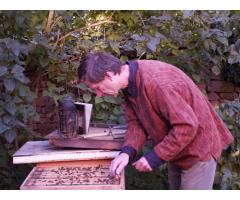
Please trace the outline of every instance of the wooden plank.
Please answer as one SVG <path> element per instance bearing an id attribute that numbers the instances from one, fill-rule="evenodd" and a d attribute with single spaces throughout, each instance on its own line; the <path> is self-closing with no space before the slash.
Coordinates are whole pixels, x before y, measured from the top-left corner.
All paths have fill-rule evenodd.
<path id="1" fill-rule="evenodd" d="M 80 148 L 95 149 L 116 150 L 120 150 L 124 142 L 124 138 L 118 139 L 114 139 L 110 134 L 109 136 L 107 130 L 104 128 L 91 127 L 92 131 L 89 133 L 82 136 L 81 135 L 77 137 L 71 138 L 66 138 L 60 137 L 56 130 L 49 134 L 47 137 L 49 140 L 50 144 L 51 144 L 57 147 L 61 147 Z M 92 135 L 94 135 L 94 137 L 86 138 L 83 137 L 87 137 Z"/>
<path id="2" fill-rule="evenodd" d="M 62 161 L 85 160 L 104 159 L 111 159 L 116 157 L 119 153 L 119 151 L 101 150 L 99 150 L 67 149 L 66 148 L 62 149 L 55 147 L 54 146 L 49 144 L 49 141 L 31 141 L 24 144 L 13 156 L 13 163 L 15 164 L 32 163 L 47 162 Z"/>
<path id="3" fill-rule="evenodd" d="M 120 179 L 116 179 L 110 176 L 109 168 L 110 166 L 111 160 L 89 160 L 85 161 L 77 161 L 65 162 L 43 163 L 39 163 L 31 172 L 22 184 L 20 189 L 48 189 L 52 190 L 59 189 L 125 189 L 125 177 L 123 172 Z"/>
<path id="4" fill-rule="evenodd" d="M 87 134 L 77 135 L 79 136 L 71 138 L 72 139 L 76 140 L 80 140 L 84 139 L 89 138 L 92 140 L 107 140 L 114 141 L 114 140 L 119 142 L 124 140 L 125 133 L 125 129 L 124 131 L 122 130 L 114 129 L 112 130 L 112 134 L 110 133 L 110 129 L 105 128 L 101 128 L 91 127 L 91 131 Z M 70 138 L 67 138 L 62 137 L 58 134 L 58 130 L 55 130 L 49 134 L 46 137 L 45 135 L 45 139 L 52 140 L 56 139 L 69 140 Z"/>
<path id="5" fill-rule="evenodd" d="M 53 145 L 57 147 L 61 147 L 80 148 L 96 149 L 115 150 L 119 150 L 122 148 L 123 142 L 121 139 L 120 141 L 114 140 L 98 139 L 94 138 L 96 139 L 91 138 L 91 139 L 76 138 L 72 138 L 66 139 L 60 138 L 58 139 L 50 139 L 49 142 Z"/>

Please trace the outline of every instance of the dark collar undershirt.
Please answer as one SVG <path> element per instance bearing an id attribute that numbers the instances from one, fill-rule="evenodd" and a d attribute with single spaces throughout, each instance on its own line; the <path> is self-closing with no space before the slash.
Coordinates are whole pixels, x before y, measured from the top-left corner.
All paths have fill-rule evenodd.
<path id="1" fill-rule="evenodd" d="M 122 89 L 122 90 L 124 94 L 124 95 L 128 95 L 134 97 L 138 96 L 137 95 L 136 79 L 136 75 L 138 68 L 138 63 L 135 61 L 128 61 L 125 63 L 129 65 L 129 70 L 128 87 L 124 89 Z"/>

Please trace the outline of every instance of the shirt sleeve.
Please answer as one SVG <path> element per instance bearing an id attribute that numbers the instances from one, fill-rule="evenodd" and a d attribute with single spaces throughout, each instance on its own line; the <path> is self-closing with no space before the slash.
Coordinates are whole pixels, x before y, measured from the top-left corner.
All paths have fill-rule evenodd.
<path id="1" fill-rule="evenodd" d="M 152 169 L 156 169 L 165 163 L 167 161 L 165 161 L 158 156 L 154 150 L 152 150 L 150 151 L 144 155 L 144 156 L 151 167 Z"/>
<path id="2" fill-rule="evenodd" d="M 128 126 L 128 130 L 126 132 L 125 137 L 125 141 L 123 145 L 123 149 L 125 146 L 129 146 L 136 150 L 136 154 L 138 154 L 141 150 L 146 140 L 146 134 L 143 129 L 143 128 L 136 115 L 130 103 L 127 99 L 125 99 L 126 103 L 124 104 L 124 108 Z"/>
<path id="3" fill-rule="evenodd" d="M 121 150 L 120 154 L 123 153 L 124 153 L 128 154 L 129 158 L 129 163 L 132 163 L 136 155 L 136 150 L 130 146 L 124 146 Z"/>
<path id="4" fill-rule="evenodd" d="M 166 161 L 169 161 L 175 158 L 194 138 L 196 134 L 199 127 L 199 122 L 192 108 L 181 95 L 186 88 L 178 88 L 180 87 L 175 85 L 171 85 L 159 86 L 158 84 L 154 90 L 154 94 L 155 98 L 152 98 L 152 102 L 154 106 L 161 116 L 163 116 L 169 123 L 171 128 L 168 133 L 161 142 L 157 144 L 154 148 L 155 151 L 160 158 Z"/>

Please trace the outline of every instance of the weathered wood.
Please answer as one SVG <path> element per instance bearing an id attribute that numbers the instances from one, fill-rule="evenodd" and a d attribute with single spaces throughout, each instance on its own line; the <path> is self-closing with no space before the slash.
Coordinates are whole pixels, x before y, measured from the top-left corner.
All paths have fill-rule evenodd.
<path id="1" fill-rule="evenodd" d="M 55 190 L 62 189 L 60 190 L 67 189 L 96 189 L 125 189 L 125 185 L 124 172 L 121 174 L 120 179 L 116 179 L 110 176 L 109 168 L 110 166 L 111 160 L 85 160 L 83 161 L 60 162 L 46 163 L 40 163 L 35 167 L 22 184 L 20 189 L 45 189 Z"/>
<path id="2" fill-rule="evenodd" d="M 116 157 L 119 153 L 119 151 L 101 150 L 95 150 L 71 149 L 73 148 L 69 149 L 63 148 L 65 149 L 58 148 L 50 144 L 49 145 L 49 141 L 32 141 L 24 144 L 13 156 L 13 164 L 34 163 L 46 162 L 65 161 L 84 160 L 105 159 L 111 159 Z"/>
<path id="3" fill-rule="evenodd" d="M 91 128 L 92 131 L 84 136 L 81 136 L 73 138 L 66 138 L 60 137 L 56 130 L 49 134 L 47 137 L 49 140 L 50 144 L 51 144 L 57 147 L 61 147 L 80 148 L 97 149 L 116 150 L 120 150 L 122 147 L 124 140 L 123 138 L 118 139 L 114 139 L 104 128 Z M 89 136 L 91 137 L 89 139 L 88 136 Z M 90 135 L 95 135 L 93 136 Z"/>
<path id="4" fill-rule="evenodd" d="M 51 144 L 57 147 L 61 147 L 80 148 L 97 149 L 116 150 L 120 150 L 123 144 L 123 141 L 115 141 L 99 139 L 89 139 L 77 138 L 79 139 L 73 138 L 66 140 L 60 138 L 58 139 L 51 139 L 49 140 L 50 144 Z"/>

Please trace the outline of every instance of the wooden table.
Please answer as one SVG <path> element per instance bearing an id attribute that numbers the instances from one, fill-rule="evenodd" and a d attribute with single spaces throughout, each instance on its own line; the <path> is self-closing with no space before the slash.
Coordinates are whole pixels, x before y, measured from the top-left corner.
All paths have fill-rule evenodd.
<path id="1" fill-rule="evenodd" d="M 121 175 L 120 179 L 118 180 L 110 176 L 109 171 L 109 167 L 112 159 L 116 157 L 120 151 L 101 150 L 60 149 L 50 145 L 48 141 L 31 141 L 23 145 L 13 156 L 13 164 L 36 163 L 36 165 L 25 180 L 19 189 L 91 189 L 125 189 L 124 171 Z"/>

